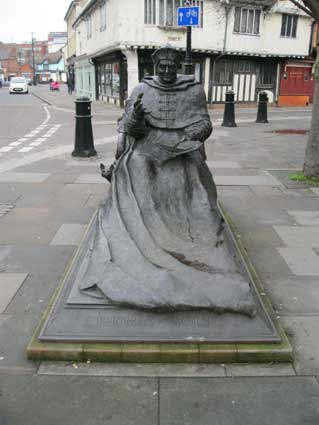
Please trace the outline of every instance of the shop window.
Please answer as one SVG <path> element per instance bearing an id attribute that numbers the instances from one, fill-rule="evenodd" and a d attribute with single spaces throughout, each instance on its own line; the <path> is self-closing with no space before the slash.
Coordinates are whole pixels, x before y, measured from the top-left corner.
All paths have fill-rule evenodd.
<path id="1" fill-rule="evenodd" d="M 120 62 L 115 62 L 113 63 L 107 63 L 98 65 L 97 76 L 98 86 L 98 90 L 99 96 L 107 96 L 120 97 Z"/>
<path id="2" fill-rule="evenodd" d="M 272 62 L 268 63 L 261 63 L 260 66 L 260 85 L 269 86 L 270 84 L 270 86 L 275 84 L 276 72 L 276 64 Z"/>
<path id="3" fill-rule="evenodd" d="M 295 15 L 282 14 L 281 37 L 287 37 L 296 38 L 297 30 L 298 17 L 299 16 Z"/>
<path id="4" fill-rule="evenodd" d="M 156 24 L 156 0 L 144 0 L 144 23 L 147 24 Z"/>
<path id="5" fill-rule="evenodd" d="M 260 20 L 261 10 L 253 8 L 247 8 L 237 7 L 235 8 L 234 31 L 236 33 L 240 33 L 247 34 L 258 35 L 260 31 Z"/>
<path id="6" fill-rule="evenodd" d="M 100 31 L 104 31 L 106 28 L 106 2 L 103 2 L 100 6 Z"/>
<path id="7" fill-rule="evenodd" d="M 256 73 L 256 63 L 252 61 L 246 60 L 236 60 L 238 61 L 233 61 L 233 68 L 235 73 Z"/>
<path id="8" fill-rule="evenodd" d="M 214 79 L 214 83 L 216 84 L 220 84 L 231 85 L 233 82 L 233 62 L 225 60 L 220 60 L 222 61 L 217 61 L 215 64 Z"/>
<path id="9" fill-rule="evenodd" d="M 186 6 L 184 0 L 157 0 L 159 3 L 159 25 L 168 26 L 177 26 L 177 8 Z M 203 0 L 193 0 L 192 5 L 195 6 L 199 6 L 200 8 L 199 24 L 198 27 L 203 27 Z"/>

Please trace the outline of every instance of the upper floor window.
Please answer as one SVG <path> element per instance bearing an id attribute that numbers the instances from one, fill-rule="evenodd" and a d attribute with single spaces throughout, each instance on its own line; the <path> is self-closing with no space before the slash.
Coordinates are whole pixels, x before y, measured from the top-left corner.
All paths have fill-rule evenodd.
<path id="1" fill-rule="evenodd" d="M 246 8 L 236 7 L 235 10 L 234 28 L 234 32 L 238 33 L 251 34 L 255 35 L 259 34 L 260 30 L 260 18 L 261 12 L 259 9 L 251 8 Z"/>
<path id="2" fill-rule="evenodd" d="M 156 24 L 156 0 L 144 0 L 145 5 L 144 6 L 144 23 L 147 24 Z"/>
<path id="3" fill-rule="evenodd" d="M 105 2 L 101 4 L 100 9 L 100 31 L 104 31 L 106 28 L 106 2 Z"/>
<path id="4" fill-rule="evenodd" d="M 177 26 L 177 8 L 185 6 L 185 0 L 144 0 L 144 23 L 149 24 L 156 24 L 164 26 Z M 193 0 L 193 6 L 200 6 L 199 27 L 203 27 L 203 0 Z"/>
<path id="5" fill-rule="evenodd" d="M 296 38 L 297 28 L 298 16 L 296 15 L 282 14 L 281 37 L 289 37 Z"/>
<path id="6" fill-rule="evenodd" d="M 86 24 L 87 38 L 91 38 L 92 34 L 92 21 L 91 14 L 86 20 Z"/>

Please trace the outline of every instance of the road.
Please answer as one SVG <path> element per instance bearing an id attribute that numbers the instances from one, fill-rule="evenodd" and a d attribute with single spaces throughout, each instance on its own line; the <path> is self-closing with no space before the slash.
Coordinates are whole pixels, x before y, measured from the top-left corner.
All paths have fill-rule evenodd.
<path id="1" fill-rule="evenodd" d="M 73 110 L 59 107 L 55 105 L 50 105 L 31 93 L 10 95 L 6 86 L 0 90 L 0 172 L 9 171 L 19 166 L 35 161 L 56 156 L 62 154 L 71 154 L 74 146 L 75 121 Z M 100 112 L 92 121 L 95 143 L 109 144 L 115 140 L 116 128 L 116 115 L 120 116 L 122 111 L 113 111 L 107 122 Z M 48 87 L 44 86 L 41 90 L 45 95 Z"/>

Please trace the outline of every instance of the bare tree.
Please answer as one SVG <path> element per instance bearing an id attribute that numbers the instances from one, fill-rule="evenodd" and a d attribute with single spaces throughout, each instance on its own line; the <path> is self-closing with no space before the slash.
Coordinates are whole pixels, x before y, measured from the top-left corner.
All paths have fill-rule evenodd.
<path id="1" fill-rule="evenodd" d="M 318 45 L 317 48 L 317 52 L 314 70 L 314 80 L 315 86 L 312 115 L 311 126 L 308 140 L 306 150 L 303 170 L 305 177 L 315 177 L 319 178 L 319 62 Z M 289 0 L 295 5 L 309 15 L 314 18 L 317 23 L 319 23 L 319 0 Z"/>

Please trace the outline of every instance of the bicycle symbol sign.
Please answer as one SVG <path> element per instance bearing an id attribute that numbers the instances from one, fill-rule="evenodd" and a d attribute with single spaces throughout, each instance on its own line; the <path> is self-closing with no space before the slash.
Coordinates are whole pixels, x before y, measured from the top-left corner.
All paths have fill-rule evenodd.
<path id="1" fill-rule="evenodd" d="M 199 24 L 199 8 L 198 6 L 196 7 L 182 7 L 178 8 L 178 26 L 198 26 Z"/>

